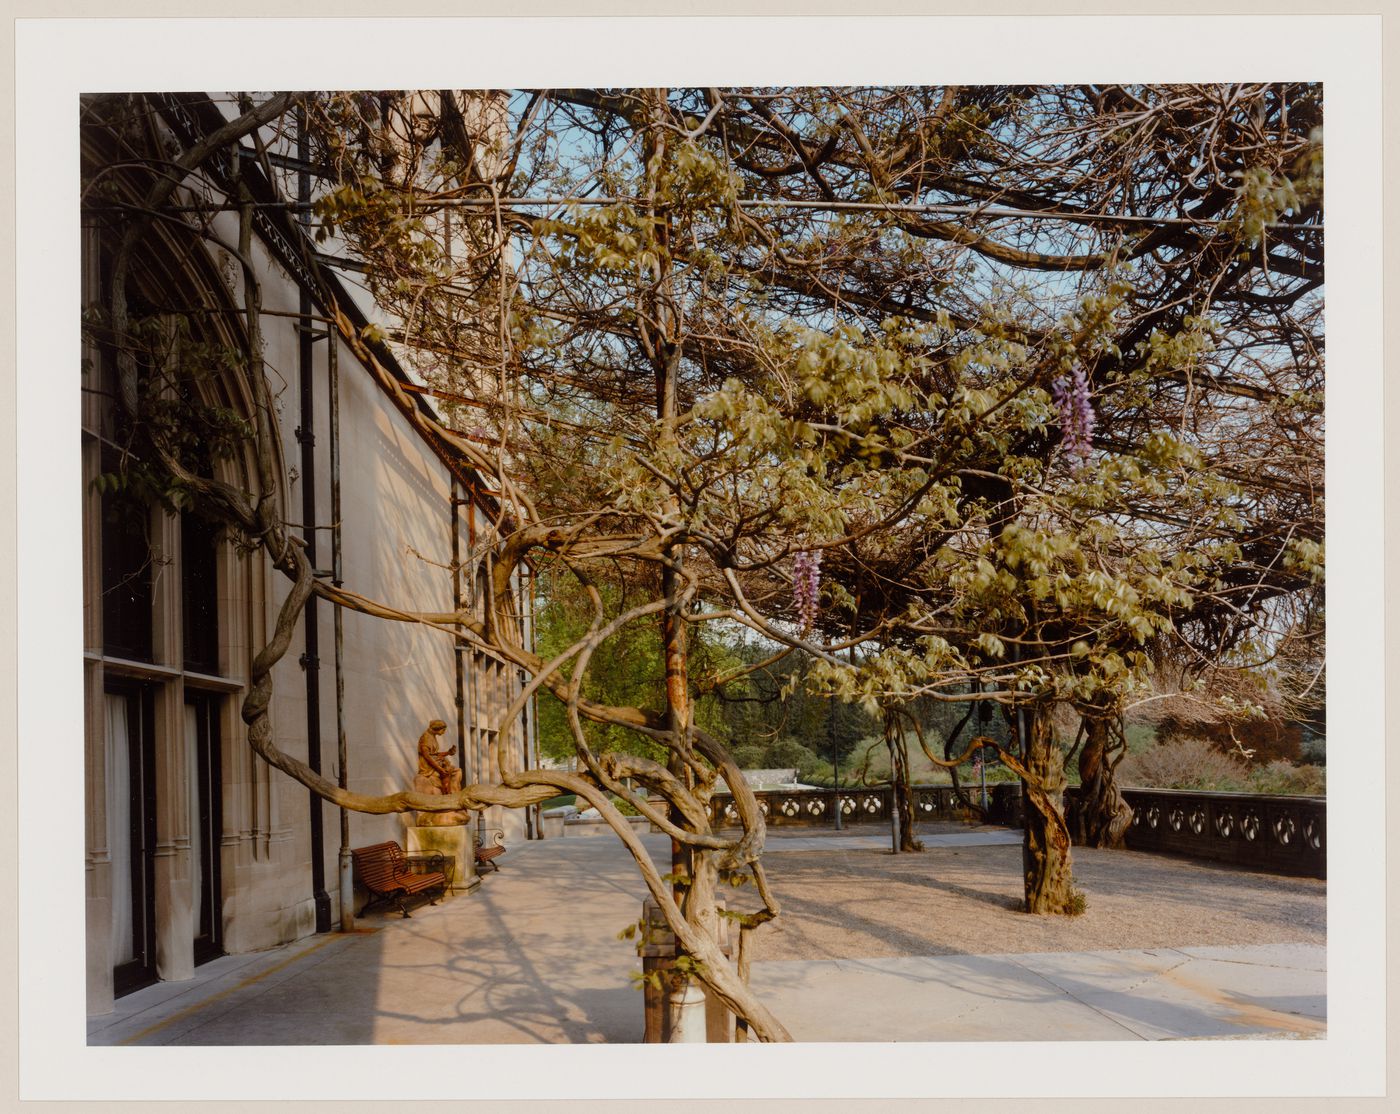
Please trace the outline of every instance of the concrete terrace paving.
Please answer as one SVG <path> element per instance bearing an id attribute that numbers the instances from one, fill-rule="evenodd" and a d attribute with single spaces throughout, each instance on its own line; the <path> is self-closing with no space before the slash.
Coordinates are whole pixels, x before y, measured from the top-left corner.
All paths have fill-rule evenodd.
<path id="1" fill-rule="evenodd" d="M 631 943 L 616 934 L 638 916 L 643 887 L 626 851 L 613 839 L 559 839 L 516 845 L 476 892 L 417 909 L 407 921 L 394 914 L 364 918 L 355 934 L 319 936 L 258 954 L 225 957 L 200 967 L 194 980 L 156 985 L 118 1000 L 114 1013 L 87 1021 L 92 1045 L 291 1045 L 569 1043 L 635 1042 L 641 1038 L 641 997 L 628 976 L 641 967 Z M 843 947 L 824 945 L 820 957 L 785 958 L 781 934 L 755 953 L 752 985 L 801 1041 L 1125 1040 L 1315 1037 L 1326 1034 L 1325 949 L 1315 928 L 1290 938 L 1286 928 L 1253 943 L 1192 942 L 1078 951 L 995 948 L 953 938 L 938 943 L 906 932 L 893 938 L 847 935 Z M 954 863 L 983 870 L 978 854 L 1015 866 L 1019 832 L 933 824 L 920 832 L 928 851 L 923 856 L 890 856 L 884 831 L 771 833 L 768 863 L 781 898 L 785 862 L 817 886 L 831 868 L 827 886 L 882 894 L 884 863 L 936 876 Z M 1292 904 L 1282 907 L 1289 917 L 1323 917 L 1325 885 L 1172 862 L 1172 905 L 1178 905 L 1194 870 L 1209 886 L 1283 888 Z M 1139 875 L 1148 856 L 1102 852 L 1091 867 Z M 984 913 L 1012 927 L 1038 921 L 983 900 Z M 658 861 L 667 858 L 668 840 L 651 834 L 642 837 Z M 783 919 L 803 916 L 800 890 Z M 876 896 L 877 903 L 910 902 L 908 897 Z M 896 894 L 915 894 L 905 876 Z M 786 940 L 806 941 L 799 927 Z"/>
<path id="2" fill-rule="evenodd" d="M 753 965 L 751 984 L 800 1041 L 1018 1041 L 1203 1039 L 1247 1035 L 1312 1037 L 1325 1035 L 1326 1001 L 1325 950 L 1317 945 L 1264 945 L 1203 949 L 1128 950 L 1070 953 L 923 957 L 762 963 Z"/>

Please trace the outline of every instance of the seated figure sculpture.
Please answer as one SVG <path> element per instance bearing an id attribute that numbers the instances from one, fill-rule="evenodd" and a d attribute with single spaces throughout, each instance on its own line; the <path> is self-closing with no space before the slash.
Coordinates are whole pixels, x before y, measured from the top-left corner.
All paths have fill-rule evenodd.
<path id="1" fill-rule="evenodd" d="M 448 795 L 460 792 L 463 782 L 463 772 L 447 760 L 457 751 L 455 746 L 442 750 L 438 750 L 438 741 L 446 730 L 446 722 L 434 718 L 420 737 L 418 743 L 418 768 L 413 787 L 415 791 L 431 795 Z M 419 826 L 434 826 L 464 824 L 468 822 L 470 813 L 462 810 L 440 812 L 418 811 L 417 822 Z"/>

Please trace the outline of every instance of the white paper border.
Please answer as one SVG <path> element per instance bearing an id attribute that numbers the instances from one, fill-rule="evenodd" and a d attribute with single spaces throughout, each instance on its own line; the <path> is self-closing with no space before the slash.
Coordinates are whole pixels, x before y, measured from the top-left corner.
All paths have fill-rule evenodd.
<path id="1" fill-rule="evenodd" d="M 1363 1095 L 1384 1092 L 1384 815 L 1373 796 L 1384 783 L 1381 512 L 1380 27 L 1379 17 L 1144 17 L 348 20 L 21 20 L 16 23 L 18 343 L 21 1096 L 25 1098 L 545 1098 L 711 1096 Z M 1322 80 L 1326 96 L 1329 398 L 1329 871 L 1329 1038 L 1318 1041 L 999 1045 L 959 1044 L 682 1048 L 647 1047 L 89 1049 L 84 1042 L 82 826 L 74 816 L 54 818 L 53 790 L 82 765 L 78 366 L 77 95 L 110 90 L 569 86 L 768 83 L 989 83 L 1081 81 Z M 471 1081 L 470 1095 L 448 1080 L 443 1057 L 450 1054 Z"/>

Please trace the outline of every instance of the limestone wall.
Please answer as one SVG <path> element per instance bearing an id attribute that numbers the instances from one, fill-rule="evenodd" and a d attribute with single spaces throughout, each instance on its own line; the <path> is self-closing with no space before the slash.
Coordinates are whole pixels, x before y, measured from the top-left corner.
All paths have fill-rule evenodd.
<path id="1" fill-rule="evenodd" d="M 152 761 L 148 777 L 155 845 L 138 852 L 152 858 L 150 968 L 159 979 L 189 979 L 197 962 L 199 818 L 186 714 L 190 698 L 212 709 L 219 828 L 207 842 L 216 847 L 219 908 L 217 942 L 227 953 L 259 949 L 307 935 L 317 928 L 311 829 L 313 809 L 322 815 L 324 894 L 332 926 L 339 922 L 340 813 L 252 755 L 239 713 L 252 657 L 265 643 L 289 584 L 261 551 L 249 552 L 225 538 L 217 547 L 218 671 L 196 675 L 183 661 L 181 524 L 179 517 L 155 510 L 150 522 L 153 651 L 149 661 L 116 660 L 103 646 L 103 502 L 90 483 L 103 470 L 101 446 L 109 424 L 101 409 L 101 353 L 84 372 L 84 568 L 86 744 L 86 959 L 89 1013 L 111 1010 L 122 941 L 120 906 L 129 910 L 130 834 L 111 802 L 125 771 L 108 770 L 110 693 L 131 691 L 148 700 Z M 320 337 L 311 343 L 311 419 L 303 416 L 298 287 L 269 251 L 255 242 L 254 259 L 262 282 L 264 355 L 281 443 L 283 513 L 290 524 L 305 523 L 303 439 L 313 438 L 315 509 L 310 531 L 318 570 L 332 567 L 330 344 L 336 344 L 339 383 L 342 580 L 354 592 L 408 611 L 450 612 L 454 607 L 454 489 L 449 473 L 343 343 Z M 349 788 L 376 796 L 412 787 L 418 737 L 431 719 L 442 718 L 469 780 L 492 780 L 487 747 L 493 732 L 518 764 L 527 757 L 528 727 L 497 722 L 520 684 L 515 669 L 470 653 L 464 654 L 461 712 L 453 641 L 439 630 L 344 615 L 344 717 Z M 304 620 L 273 677 L 272 724 L 276 745 L 295 758 L 309 758 L 307 666 L 317 669 L 321 770 L 334 780 L 338 773 L 333 608 L 319 603 L 317 661 L 308 661 Z M 207 266 L 190 261 L 188 241 L 163 246 L 157 234 L 140 271 L 152 302 L 239 307 L 243 280 L 230 258 L 211 249 Z M 455 508 L 458 559 L 467 564 L 462 595 L 470 597 L 472 559 L 489 539 L 489 523 L 479 509 L 461 502 Z M 404 843 L 407 817 L 350 815 L 350 847 L 394 838 Z M 230 379 L 210 385 L 208 401 L 249 413 L 247 388 Z M 511 842 L 525 837 L 524 817 L 494 809 L 484 824 Z M 219 461 L 218 478 L 253 491 L 251 460 Z M 237 345 L 236 313 L 212 316 L 211 340 Z M 229 243 L 237 240 L 234 214 L 219 214 L 214 229 Z M 99 267 L 85 268 L 87 303 L 101 298 Z M 91 264 L 99 252 L 93 239 L 86 246 Z"/>

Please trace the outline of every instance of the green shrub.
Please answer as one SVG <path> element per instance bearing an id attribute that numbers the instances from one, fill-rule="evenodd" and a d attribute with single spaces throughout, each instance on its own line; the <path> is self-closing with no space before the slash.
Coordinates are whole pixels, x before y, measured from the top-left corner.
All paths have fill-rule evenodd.
<path id="1" fill-rule="evenodd" d="M 567 794 L 554 797 L 541 803 L 539 807 L 543 811 L 574 804 L 576 803 L 576 795 L 572 794 Z"/>
<path id="2" fill-rule="evenodd" d="M 800 776 L 814 772 L 823 765 L 822 760 L 808 748 L 792 738 L 781 738 L 767 748 L 765 768 L 773 769 L 796 768 Z"/>
<path id="3" fill-rule="evenodd" d="M 636 807 L 626 800 L 616 796 L 611 796 L 611 802 L 623 816 L 636 816 L 640 814 Z"/>
<path id="4" fill-rule="evenodd" d="M 1295 766 L 1286 761 L 1278 760 L 1255 769 L 1250 773 L 1247 786 L 1250 792 L 1289 795 L 1325 795 L 1325 768 L 1317 766 Z"/>
<path id="5" fill-rule="evenodd" d="M 1245 792 L 1287 795 L 1325 795 L 1325 769 L 1317 766 L 1296 766 L 1285 760 L 1279 759 L 1252 768 L 1239 758 L 1223 752 L 1212 743 L 1201 739 L 1177 738 L 1127 755 L 1118 768 L 1117 781 L 1125 786 L 1223 792 Z"/>
<path id="6" fill-rule="evenodd" d="M 764 768 L 766 763 L 766 748 L 749 742 L 732 748 L 731 753 L 736 763 L 741 769 L 748 770 Z"/>
<path id="7" fill-rule="evenodd" d="M 1008 768 L 1000 764 L 988 766 L 986 772 L 986 781 L 988 785 L 1018 781 L 1018 775 Z"/>
<path id="8" fill-rule="evenodd" d="M 1157 744 L 1157 735 L 1154 725 L 1147 723 L 1129 723 L 1124 726 L 1124 731 L 1127 748 L 1130 753 L 1135 753 L 1147 750 Z"/>
<path id="9" fill-rule="evenodd" d="M 1326 763 L 1326 736 L 1305 731 L 1301 748 L 1301 756 L 1304 762 L 1324 767 Z"/>
<path id="10" fill-rule="evenodd" d="M 1117 780 L 1121 785 L 1205 791 L 1244 792 L 1249 770 L 1242 761 L 1221 751 L 1211 743 L 1198 739 L 1174 739 L 1126 756 L 1118 767 Z"/>
<path id="11" fill-rule="evenodd" d="M 986 768 L 985 781 L 988 786 L 1011 782 L 1019 780 L 1016 774 L 1005 766 L 989 764 Z M 935 785 L 949 785 L 952 781 L 951 770 L 934 768 L 926 774 L 916 774 L 912 780 L 918 784 Z M 957 768 L 959 782 L 962 787 L 976 789 L 982 784 L 982 776 L 975 772 L 971 763 L 965 763 Z"/>

